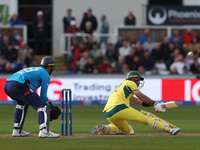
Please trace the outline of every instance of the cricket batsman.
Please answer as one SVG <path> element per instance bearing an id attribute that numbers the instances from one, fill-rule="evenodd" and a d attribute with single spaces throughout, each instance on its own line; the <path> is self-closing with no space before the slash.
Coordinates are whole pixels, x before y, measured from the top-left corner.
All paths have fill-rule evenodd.
<path id="1" fill-rule="evenodd" d="M 128 121 L 132 121 L 137 122 L 148 125 L 149 126 L 157 130 L 165 131 L 171 135 L 176 135 L 180 130 L 181 129 L 177 127 L 154 115 L 152 115 L 148 113 L 143 113 L 129 106 L 130 102 L 141 105 L 145 107 L 148 107 L 153 106 L 156 112 L 165 112 L 166 110 L 167 109 L 162 107 L 163 103 L 159 103 L 152 100 L 147 96 L 142 93 L 138 88 L 139 86 L 144 84 L 144 78 L 140 75 L 141 74 L 137 71 L 134 71 L 134 70 L 127 73 L 126 80 L 119 84 L 114 91 L 110 95 L 106 105 L 105 106 L 103 111 L 106 118 L 110 123 L 111 124 L 105 125 L 99 125 L 92 128 L 91 133 L 94 134 L 133 134 L 134 132 L 133 128 L 128 123 Z M 136 95 L 137 97 L 133 96 Z"/>
<path id="2" fill-rule="evenodd" d="M 14 126 L 12 134 L 12 136 L 16 137 L 20 137 L 29 136 L 31 132 L 27 132 L 22 130 L 26 115 L 29 105 L 33 107 L 37 112 L 38 121 L 39 123 L 39 127 L 40 131 L 39 132 L 38 137 L 59 137 L 59 134 L 54 133 L 50 131 L 49 130 L 49 122 L 52 120 L 57 119 L 60 114 L 60 110 L 57 106 L 53 106 L 51 102 L 49 102 L 47 96 L 47 92 L 48 86 L 50 82 L 50 76 L 53 71 L 54 71 L 56 64 L 54 58 L 49 56 L 45 56 L 41 61 L 40 67 L 32 67 L 24 69 L 21 70 L 15 73 L 7 79 L 4 88 L 5 93 L 11 98 L 17 102 L 16 108 L 15 109 L 14 122 Z M 40 96 L 36 93 L 36 90 L 40 87 L 41 87 L 41 91 Z"/>

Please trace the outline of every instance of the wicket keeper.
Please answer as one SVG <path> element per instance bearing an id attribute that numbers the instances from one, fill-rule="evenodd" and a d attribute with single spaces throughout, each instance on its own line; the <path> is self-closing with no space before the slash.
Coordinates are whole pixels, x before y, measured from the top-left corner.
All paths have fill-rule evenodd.
<path id="1" fill-rule="evenodd" d="M 15 73 L 7 79 L 4 88 L 5 93 L 11 98 L 17 102 L 16 108 L 15 109 L 14 122 L 14 126 L 12 134 L 12 136 L 16 137 L 20 137 L 29 136 L 31 132 L 27 132 L 22 130 L 26 115 L 29 105 L 30 105 L 37 111 L 37 115 L 39 124 L 39 128 L 40 130 L 38 136 L 39 137 L 59 137 L 59 134 L 54 133 L 50 131 L 49 132 L 50 113 L 50 109 L 52 110 L 53 106 L 52 105 L 48 100 L 47 96 L 47 92 L 48 86 L 50 82 L 50 76 L 53 71 L 54 71 L 56 64 L 54 58 L 49 56 L 45 56 L 41 61 L 40 67 L 32 67 L 24 69 L 23 69 Z M 41 85 L 41 90 L 40 97 L 36 92 L 36 91 Z"/>
<path id="2" fill-rule="evenodd" d="M 144 84 L 144 79 L 140 74 L 138 71 L 129 71 L 126 77 L 126 80 L 119 84 L 114 91 L 110 95 L 106 105 L 105 106 L 103 111 L 106 118 L 111 124 L 105 125 L 99 125 L 94 127 L 91 131 L 92 134 L 133 134 L 134 132 L 133 128 L 128 124 L 128 121 L 132 121 L 137 122 L 148 125 L 149 126 L 157 130 L 165 131 L 166 132 L 172 135 L 176 135 L 180 130 L 180 128 L 176 127 L 172 127 L 170 123 L 168 123 L 161 119 L 160 118 L 152 117 L 152 115 L 148 115 L 138 111 L 135 109 L 129 106 L 130 102 L 141 105 L 145 107 L 148 107 L 153 106 L 156 112 L 165 112 L 167 109 L 162 107 L 163 102 L 159 103 L 152 100 L 147 96 L 142 93 L 138 88 L 140 85 Z M 133 96 L 136 95 L 137 97 Z"/>

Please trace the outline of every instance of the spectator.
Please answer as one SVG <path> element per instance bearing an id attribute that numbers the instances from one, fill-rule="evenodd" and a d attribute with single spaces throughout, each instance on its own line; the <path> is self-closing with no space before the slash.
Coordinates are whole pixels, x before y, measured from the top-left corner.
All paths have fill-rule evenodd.
<path id="1" fill-rule="evenodd" d="M 93 74 L 99 74 L 99 70 L 97 66 L 94 66 L 93 70 Z"/>
<path id="2" fill-rule="evenodd" d="M 186 64 L 187 68 L 191 68 L 190 67 L 194 62 L 194 57 L 190 55 L 187 54 L 184 60 L 185 64 Z"/>
<path id="3" fill-rule="evenodd" d="M 121 73 L 126 74 L 130 71 L 131 71 L 127 64 L 124 64 L 122 68 L 122 69 Z"/>
<path id="4" fill-rule="evenodd" d="M 93 70 L 95 66 L 94 59 L 94 58 L 90 56 L 90 57 L 87 58 L 87 62 L 84 67 L 84 73 L 93 73 Z"/>
<path id="5" fill-rule="evenodd" d="M 94 43 L 96 43 L 96 42 L 93 37 L 93 35 L 89 35 L 86 43 L 86 47 L 90 50 L 92 49 Z"/>
<path id="6" fill-rule="evenodd" d="M 110 71 L 114 73 L 114 70 L 111 65 L 109 61 L 105 56 L 103 61 L 104 62 L 99 65 L 99 72 L 102 73 L 110 73 Z"/>
<path id="7" fill-rule="evenodd" d="M 73 33 L 74 34 L 83 32 L 81 30 L 81 29 L 76 27 L 76 22 L 77 21 L 73 20 L 70 22 L 70 26 L 68 28 L 66 33 Z"/>
<path id="8" fill-rule="evenodd" d="M 184 66 L 183 69 L 183 74 L 187 75 L 191 75 L 192 73 L 192 71 L 191 73 L 187 66 Z"/>
<path id="9" fill-rule="evenodd" d="M 176 29 L 175 28 L 172 32 L 172 34 L 169 38 L 169 43 L 174 43 L 174 38 L 178 39 L 178 42 L 182 44 L 183 42 L 183 38 L 181 34 L 180 35 L 180 30 Z"/>
<path id="10" fill-rule="evenodd" d="M 124 20 L 124 25 L 135 25 L 136 24 L 136 20 L 134 15 L 132 11 L 129 11 L 127 18 L 126 16 Z"/>
<path id="11" fill-rule="evenodd" d="M 132 50 L 131 49 L 126 57 L 125 55 L 125 63 L 128 64 L 129 68 L 133 68 L 131 67 L 133 64 L 134 51 Z"/>
<path id="12" fill-rule="evenodd" d="M 83 57 L 81 57 L 79 61 L 78 61 L 76 65 L 77 65 L 78 70 L 80 73 L 84 72 L 84 68 L 87 62 L 87 60 L 90 56 L 90 55 L 89 51 L 84 51 L 83 53 Z"/>
<path id="13" fill-rule="evenodd" d="M 23 40 L 21 46 L 18 50 L 18 57 L 19 55 L 22 59 L 22 61 L 26 61 L 25 60 L 29 55 L 33 53 L 33 49 L 29 47 L 27 43 L 24 41 Z"/>
<path id="14" fill-rule="evenodd" d="M 3 38 L 3 42 L 0 48 L 1 54 L 2 55 L 4 55 L 5 51 L 8 49 L 9 39 L 9 38 L 6 34 Z"/>
<path id="15" fill-rule="evenodd" d="M 108 74 L 112 74 L 116 73 L 113 67 L 112 66 L 108 66 L 106 72 Z"/>
<path id="16" fill-rule="evenodd" d="M 148 38 L 147 36 L 147 41 L 143 43 L 143 49 L 145 50 L 149 50 L 151 54 L 152 50 L 155 48 L 155 43 L 150 36 Z"/>
<path id="17" fill-rule="evenodd" d="M 9 42 L 13 44 L 14 46 L 16 44 L 18 40 L 21 36 L 19 30 L 20 29 L 15 29 L 14 28 L 13 33 L 9 38 Z"/>
<path id="18" fill-rule="evenodd" d="M 19 58 L 18 56 L 17 61 L 14 62 L 14 71 L 19 71 L 20 70 L 28 67 L 26 63 L 24 61 L 23 62 L 21 57 L 20 56 Z"/>
<path id="19" fill-rule="evenodd" d="M 4 53 L 5 58 L 12 63 L 16 61 L 17 60 L 18 54 L 17 49 L 13 48 L 12 44 L 8 44 L 8 45 L 7 49 Z"/>
<path id="20" fill-rule="evenodd" d="M 28 67 L 38 67 L 39 66 L 39 62 L 38 58 L 34 57 L 34 54 L 33 53 L 29 53 L 26 58 L 25 60 L 25 64 L 26 63 Z"/>
<path id="21" fill-rule="evenodd" d="M 138 40 L 138 38 L 134 33 L 131 38 L 130 44 L 131 48 L 135 51 L 139 43 Z"/>
<path id="22" fill-rule="evenodd" d="M 171 73 L 174 74 L 184 74 L 183 69 L 185 65 L 186 67 L 186 64 L 184 62 L 184 58 L 182 54 L 181 54 L 179 55 L 178 55 L 174 62 L 171 64 L 170 69 Z"/>
<path id="23" fill-rule="evenodd" d="M 198 42 L 196 37 L 192 37 L 191 41 L 188 46 L 189 50 L 189 51 L 193 52 L 197 50 L 197 44 Z"/>
<path id="24" fill-rule="evenodd" d="M 79 45 L 78 38 L 77 37 L 73 37 L 72 40 L 72 42 L 70 48 L 71 56 L 71 60 L 75 59 L 74 58 L 74 54 L 75 50 L 78 46 Z"/>
<path id="25" fill-rule="evenodd" d="M 150 32 L 148 28 L 147 28 L 143 30 L 145 31 L 144 32 L 139 38 L 139 42 L 142 44 L 147 41 L 147 37 L 151 36 L 150 35 Z"/>
<path id="26" fill-rule="evenodd" d="M 144 74 L 145 72 L 144 67 L 142 65 L 138 67 L 138 71 L 140 74 Z"/>
<path id="27" fill-rule="evenodd" d="M 105 56 L 106 56 L 111 63 L 116 63 L 118 58 L 117 53 L 116 55 L 116 51 L 113 44 L 111 43 L 109 43 L 107 48 Z"/>
<path id="28" fill-rule="evenodd" d="M 93 35 L 91 34 L 93 34 L 92 23 L 89 21 L 88 20 L 85 24 L 85 28 L 84 32 L 87 34 Z"/>
<path id="29" fill-rule="evenodd" d="M 18 25 L 24 25 L 24 21 L 15 13 L 14 13 L 11 18 L 10 20 L 10 24 L 11 26 Z"/>
<path id="30" fill-rule="evenodd" d="M 140 42 L 136 48 L 136 50 L 134 54 L 135 55 L 136 55 L 140 57 L 140 59 L 143 57 L 144 53 L 143 47 L 141 43 Z"/>
<path id="31" fill-rule="evenodd" d="M 95 42 L 94 42 L 91 50 L 90 51 L 90 57 L 91 55 L 94 59 L 97 58 L 97 52 L 99 49 L 98 48 L 98 44 Z"/>
<path id="32" fill-rule="evenodd" d="M 168 38 L 166 35 L 163 39 L 163 41 L 161 45 L 161 49 L 160 47 L 162 59 L 164 62 L 165 64 L 170 57 L 170 51 L 169 47 Z M 174 47 L 173 43 L 172 44 Z"/>
<path id="33" fill-rule="evenodd" d="M 170 56 L 174 51 L 175 47 L 173 43 L 171 43 L 169 44 L 169 48 Z"/>
<path id="34" fill-rule="evenodd" d="M 83 53 L 86 51 L 90 52 L 89 51 L 89 50 L 85 45 L 84 41 L 82 41 L 78 44 L 80 45 L 75 49 L 74 56 L 74 58 L 72 62 L 72 66 L 71 66 L 73 71 L 77 71 L 77 70 L 76 66 L 78 61 L 79 61 L 79 59 L 83 57 Z"/>
<path id="35" fill-rule="evenodd" d="M 123 45 L 120 49 L 119 47 L 119 55 L 124 57 L 127 56 L 130 50 L 130 48 L 127 41 L 123 41 Z"/>
<path id="36" fill-rule="evenodd" d="M 19 37 L 15 44 L 14 45 L 15 48 L 17 49 L 21 48 L 23 40 L 23 39 L 20 35 Z"/>
<path id="37" fill-rule="evenodd" d="M 97 53 L 97 58 L 95 58 L 95 63 L 98 67 L 101 63 L 103 63 L 104 58 L 101 50 L 98 50 Z"/>
<path id="38" fill-rule="evenodd" d="M 180 43 L 178 37 L 174 37 L 174 41 L 173 39 L 174 42 L 173 43 L 175 47 L 176 48 L 177 48 L 181 49 L 182 47 L 182 43 Z"/>
<path id="39" fill-rule="evenodd" d="M 100 33 L 103 34 L 108 34 L 109 32 L 109 24 L 107 20 L 106 19 L 106 15 L 102 15 L 101 18 L 102 25 L 101 28 Z M 106 47 L 108 42 L 108 37 L 105 35 L 104 35 L 100 38 L 99 47 L 100 47 L 102 43 L 104 43 Z"/>
<path id="40" fill-rule="evenodd" d="M 130 67 L 131 70 L 138 70 L 141 65 L 142 67 L 142 64 L 140 60 L 139 56 L 136 55 L 133 57 L 133 61 Z"/>
<path id="41" fill-rule="evenodd" d="M 194 53 L 194 57 L 198 58 L 199 56 L 200 58 L 200 43 L 197 44 L 197 49 Z"/>
<path id="42" fill-rule="evenodd" d="M 38 54 L 45 54 L 49 53 L 47 51 L 46 45 L 47 31 L 47 22 L 43 15 L 44 14 L 43 11 L 39 10 L 41 11 L 37 11 L 37 16 L 35 20 L 34 21 L 33 25 L 33 29 L 35 40 L 35 53 Z"/>
<path id="43" fill-rule="evenodd" d="M 158 68 L 156 67 L 154 67 L 152 73 L 154 75 L 159 75 Z"/>
<path id="44" fill-rule="evenodd" d="M 6 62 L 5 67 L 5 72 L 8 73 L 13 73 L 14 72 L 13 68 L 13 64 L 9 62 Z"/>
<path id="45" fill-rule="evenodd" d="M 80 27 L 84 32 L 89 33 L 85 31 L 87 31 L 86 28 L 86 23 L 89 23 L 90 22 L 92 26 L 91 29 L 91 33 L 92 33 L 97 29 L 98 25 L 96 18 L 92 13 L 92 10 L 93 9 L 89 8 L 86 14 L 83 18 L 81 22 L 81 26 Z"/>
<path id="46" fill-rule="evenodd" d="M 190 67 L 190 71 L 194 74 L 199 74 L 200 72 L 200 63 L 198 63 L 198 59 L 196 58 L 194 58 L 194 62 L 193 63 Z"/>
<path id="47" fill-rule="evenodd" d="M 3 43 L 4 31 L 3 29 L 0 29 L 0 57 L 1 55 L 1 47 Z"/>
<path id="48" fill-rule="evenodd" d="M 6 60 L 5 56 L 0 56 L 0 73 L 7 71 L 6 70 L 6 64 L 7 60 Z"/>
<path id="49" fill-rule="evenodd" d="M 193 32 L 191 28 L 189 28 L 185 31 L 187 32 L 183 35 L 183 43 L 185 43 L 189 44 L 190 43 L 192 38 L 195 37 L 195 33 L 194 35 Z"/>
<path id="50" fill-rule="evenodd" d="M 76 20 L 72 15 L 72 9 L 68 8 L 70 9 L 67 9 L 66 14 L 67 15 L 63 17 L 63 21 L 64 31 L 65 34 L 67 32 L 69 27 L 70 27 L 71 21 L 74 20 L 75 21 Z"/>
<path id="51" fill-rule="evenodd" d="M 168 61 L 166 63 L 167 69 L 169 70 L 171 65 L 180 54 L 181 54 L 179 49 L 178 48 L 174 49 L 174 50 Z"/>
<path id="52" fill-rule="evenodd" d="M 144 55 L 142 59 L 141 60 L 142 66 L 144 67 L 145 71 L 152 71 L 155 64 L 155 60 L 152 58 L 150 52 L 147 50 L 145 50 L 144 53 Z"/>
<path id="53" fill-rule="evenodd" d="M 181 55 L 182 53 L 184 58 L 185 58 L 189 51 L 188 44 L 184 43 L 183 44 L 181 51 Z"/>
<path id="54" fill-rule="evenodd" d="M 162 59 L 162 55 L 160 47 L 160 43 L 158 42 L 155 43 L 155 48 L 152 50 L 151 55 L 157 63 L 161 63 Z"/>
<path id="55" fill-rule="evenodd" d="M 123 56 L 119 56 L 118 59 L 117 63 L 115 67 L 116 72 L 118 73 L 122 73 L 122 70 L 125 63 L 124 58 Z"/>
<path id="56" fill-rule="evenodd" d="M 123 45 L 123 39 L 121 35 L 118 35 L 117 42 L 115 44 L 115 48 L 117 55 L 118 57 L 119 55 L 119 47 L 120 49 Z"/>

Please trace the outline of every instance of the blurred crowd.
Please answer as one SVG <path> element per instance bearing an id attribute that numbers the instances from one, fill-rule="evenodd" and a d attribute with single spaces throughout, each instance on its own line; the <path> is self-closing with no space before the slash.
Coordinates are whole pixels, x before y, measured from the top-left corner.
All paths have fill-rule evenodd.
<path id="1" fill-rule="evenodd" d="M 149 29 L 144 29 L 143 34 L 137 36 L 136 34 L 132 36 L 129 40 L 123 38 L 123 36 L 119 35 L 117 41 L 114 43 L 108 42 L 108 37 L 102 37 L 98 40 L 93 37 L 93 33 L 97 28 L 98 24 L 95 16 L 93 13 L 90 7 L 85 14 L 84 12 L 79 28 L 76 19 L 72 15 L 72 9 L 68 9 L 66 15 L 63 19 L 64 33 L 86 33 L 90 35 L 85 39 L 76 36 L 71 39 L 71 44 L 70 51 L 71 49 L 70 67 L 71 71 L 75 73 L 107 73 L 111 74 L 116 73 L 126 73 L 131 70 L 138 70 L 142 74 L 161 74 L 165 75 L 172 74 L 196 74 L 200 73 L 200 36 L 194 33 L 190 28 L 186 29 L 182 34 L 179 29 L 174 29 L 169 37 L 163 37 L 161 41 L 155 41 Z M 109 23 L 105 15 L 101 15 L 101 21 L 100 34 L 109 34 Z M 136 21 L 135 17 L 132 11 L 129 11 L 127 16 L 124 17 L 124 25 L 135 25 Z M 107 46 L 103 49 L 101 46 L 103 42 Z M 188 52 L 192 52 L 189 56 Z"/>
<path id="2" fill-rule="evenodd" d="M 123 39 L 121 35 L 118 36 L 118 40 L 114 43 L 107 42 L 106 48 L 101 49 L 101 41 L 96 41 L 92 34 L 88 36 L 87 40 L 81 40 L 76 37 L 72 38 L 71 51 L 71 70 L 76 73 L 126 73 L 131 70 L 137 70 L 143 74 L 159 74 L 163 75 L 174 74 L 196 74 L 200 73 L 200 43 L 198 35 L 195 35 L 192 30 L 188 28 L 182 36 L 179 30 L 175 29 L 170 37 L 163 37 L 163 41 L 155 41 L 153 38 L 149 29 L 145 29 L 143 34 L 139 36 L 133 35 L 130 40 Z"/>
<path id="3" fill-rule="evenodd" d="M 5 30 L 1 30 L 0 28 L 0 73 L 10 73 L 15 72 L 21 69 L 32 66 L 36 66 L 38 65 L 38 61 L 37 60 L 34 56 L 34 52 L 32 48 L 30 48 L 26 42 L 23 39 L 18 29 L 14 29 L 12 35 L 10 36 L 4 34 Z"/>
<path id="4" fill-rule="evenodd" d="M 108 37 L 107 36 L 102 36 L 97 40 L 92 34 L 98 29 L 98 22 L 90 7 L 83 15 L 80 25 L 78 27 L 76 18 L 72 14 L 72 9 L 67 9 L 66 14 L 63 18 L 63 33 L 68 33 L 76 35 L 69 40 L 71 41 L 70 50 L 71 54 L 69 60 L 70 64 L 68 67 L 68 72 L 77 73 L 96 73 L 111 74 L 120 73 L 125 74 L 131 70 L 137 70 L 142 74 L 159 74 L 161 75 L 176 74 L 184 75 L 182 74 L 196 74 L 200 73 L 200 36 L 190 28 L 186 29 L 184 32 L 180 32 L 180 29 L 174 29 L 169 37 L 161 37 L 162 41 L 155 41 L 155 40 L 151 32 L 148 28 L 144 29 L 143 34 L 139 35 L 133 34 L 131 38 L 127 40 L 119 34 L 116 42 L 109 42 Z M 38 11 L 33 24 L 34 28 L 35 38 L 36 38 L 34 50 L 28 46 L 28 45 L 23 39 L 18 29 L 13 30 L 12 36 L 5 35 L 4 30 L 0 30 L 0 72 L 14 72 L 26 67 L 38 66 L 38 59 L 33 56 L 36 54 L 46 54 L 46 45 L 44 44 L 46 39 L 46 26 L 47 22 L 43 16 L 43 11 Z M 102 14 L 100 20 L 101 20 L 100 33 L 103 35 L 109 34 L 109 22 L 105 14 Z M 129 11 L 127 16 L 124 17 L 124 25 L 136 25 L 136 20 L 132 11 Z M 15 14 L 10 18 L 10 25 L 23 25 L 24 21 Z M 85 39 L 79 37 L 77 33 L 85 33 L 88 35 Z M 191 52 L 189 56 L 187 52 Z"/>
<path id="5" fill-rule="evenodd" d="M 37 11 L 35 19 L 33 19 L 33 26 L 32 24 L 35 41 L 35 45 L 34 49 L 29 46 L 27 42 L 23 39 L 22 33 L 20 29 L 14 28 L 12 30 L 12 34 L 7 34 L 10 32 L 5 29 L 0 29 L 0 73 L 10 73 L 15 72 L 24 68 L 38 66 L 39 64 L 38 60 L 35 56 L 35 54 L 43 54 L 43 55 L 47 54 L 46 42 L 47 34 L 47 22 L 43 15 L 44 15 L 43 11 L 39 10 L 40 11 Z M 16 25 L 24 25 L 24 21 L 16 14 L 13 14 L 10 19 L 10 24 L 13 28 Z"/>

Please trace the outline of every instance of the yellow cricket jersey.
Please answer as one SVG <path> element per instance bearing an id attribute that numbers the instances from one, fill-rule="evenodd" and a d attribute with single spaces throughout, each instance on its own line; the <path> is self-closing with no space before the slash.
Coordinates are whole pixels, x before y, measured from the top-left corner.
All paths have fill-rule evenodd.
<path id="1" fill-rule="evenodd" d="M 129 102 L 130 97 L 132 97 L 134 95 L 132 91 L 135 90 L 139 89 L 138 88 L 135 82 L 130 80 L 126 80 L 124 81 L 118 85 L 115 89 L 111 94 L 109 97 L 109 98 L 106 105 L 105 106 L 103 112 L 107 112 L 105 111 L 109 110 L 114 107 L 121 104 L 124 104 L 128 106 L 130 105 L 130 100 Z"/>

